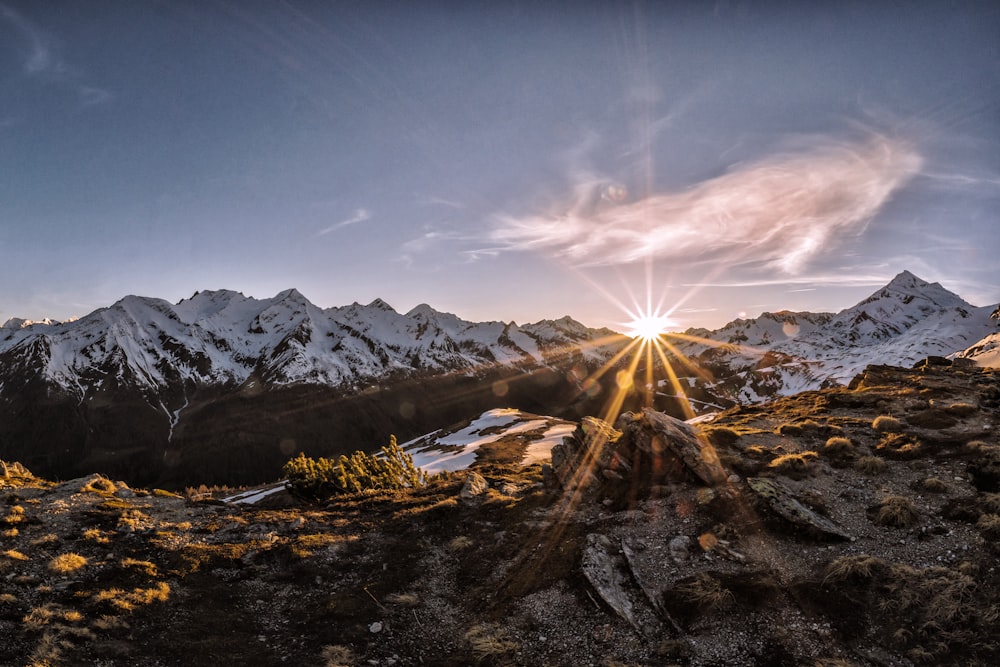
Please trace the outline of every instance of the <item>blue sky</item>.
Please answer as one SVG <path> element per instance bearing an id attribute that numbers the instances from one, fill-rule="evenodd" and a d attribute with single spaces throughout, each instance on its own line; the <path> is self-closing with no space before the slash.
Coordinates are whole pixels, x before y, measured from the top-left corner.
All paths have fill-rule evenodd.
<path id="1" fill-rule="evenodd" d="M 659 305 L 680 327 L 721 325 L 735 317 L 778 309 L 837 310 L 852 305 L 905 268 L 982 306 L 1000 299 L 1000 12 L 985 2 L 841 3 L 572 3 L 188 2 L 0 2 L 0 319 L 80 316 L 130 293 L 179 300 L 200 289 L 229 288 L 263 299 L 294 286 L 320 307 L 382 298 L 403 312 L 422 302 L 469 319 L 531 321 L 568 314 L 594 327 L 629 321 L 623 309 Z"/>

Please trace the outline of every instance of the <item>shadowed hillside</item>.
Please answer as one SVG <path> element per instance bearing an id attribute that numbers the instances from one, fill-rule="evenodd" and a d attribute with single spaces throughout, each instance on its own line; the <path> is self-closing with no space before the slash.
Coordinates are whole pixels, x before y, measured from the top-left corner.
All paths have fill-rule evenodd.
<path id="1" fill-rule="evenodd" d="M 57 484 L 36 478 L 17 463 L 3 467 L 0 570 L 0 663 L 47 665 L 281 665 L 828 665 L 988 665 L 996 662 L 1000 624 L 997 538 L 1000 534 L 1000 451 L 995 422 L 1000 400 L 1000 371 L 924 364 L 914 369 L 871 366 L 848 387 L 801 393 L 769 404 L 734 408 L 694 428 L 653 411 L 624 415 L 611 425 L 589 417 L 554 451 L 552 464 L 524 466 L 494 451 L 473 466 L 412 490 L 349 495 L 310 505 L 279 491 L 252 505 L 189 499 L 92 475 Z"/>

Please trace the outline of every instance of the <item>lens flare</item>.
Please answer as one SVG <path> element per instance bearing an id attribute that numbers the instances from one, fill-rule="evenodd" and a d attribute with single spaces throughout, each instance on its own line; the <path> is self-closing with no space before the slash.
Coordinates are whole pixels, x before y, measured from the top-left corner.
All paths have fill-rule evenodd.
<path id="1" fill-rule="evenodd" d="M 638 338 L 644 341 L 650 341 L 659 337 L 676 326 L 675 322 L 665 316 L 652 313 L 638 316 L 627 324 L 626 335 L 633 338 Z"/>

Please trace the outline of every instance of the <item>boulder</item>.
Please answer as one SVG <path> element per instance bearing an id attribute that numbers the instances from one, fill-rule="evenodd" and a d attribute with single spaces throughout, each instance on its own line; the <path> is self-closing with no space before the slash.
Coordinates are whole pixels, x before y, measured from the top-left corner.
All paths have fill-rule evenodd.
<path id="1" fill-rule="evenodd" d="M 833 521 L 813 511 L 800 501 L 793 492 L 777 480 L 768 478 L 747 478 L 747 486 L 770 512 L 777 518 L 785 522 L 794 528 L 817 537 L 840 540 L 851 540 L 851 535 Z"/>

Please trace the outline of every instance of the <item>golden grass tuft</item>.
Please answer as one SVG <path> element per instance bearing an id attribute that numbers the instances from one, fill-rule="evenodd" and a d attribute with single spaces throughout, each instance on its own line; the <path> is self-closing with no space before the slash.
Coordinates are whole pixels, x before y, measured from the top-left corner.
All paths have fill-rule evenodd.
<path id="1" fill-rule="evenodd" d="M 799 453 L 792 453 L 783 455 L 776 458 L 768 464 L 768 468 L 778 473 L 793 477 L 800 477 L 811 473 L 813 461 L 818 458 L 818 454 L 812 450 Z"/>
<path id="2" fill-rule="evenodd" d="M 16 550 L 11 549 L 4 552 L 0 555 L 11 560 L 21 561 L 25 561 L 30 560 L 28 556 Z"/>
<path id="3" fill-rule="evenodd" d="M 845 437 L 836 436 L 828 439 L 820 449 L 820 453 L 836 464 L 845 464 L 857 457 L 857 448 L 851 440 Z"/>
<path id="4" fill-rule="evenodd" d="M 81 493 L 95 493 L 101 495 L 110 495 L 115 493 L 118 489 L 114 482 L 102 476 L 95 476 L 79 489 Z"/>
<path id="5" fill-rule="evenodd" d="M 126 557 L 120 561 L 121 567 L 125 569 L 134 569 L 139 571 L 150 577 L 154 577 L 158 574 L 158 569 L 156 565 L 149 561 Z"/>
<path id="6" fill-rule="evenodd" d="M 131 591 L 126 591 L 118 588 L 102 589 L 92 596 L 96 602 L 107 602 L 115 609 L 123 611 L 133 611 L 136 607 L 148 605 L 156 601 L 163 602 L 170 598 L 171 591 L 170 586 L 165 582 L 160 581 L 150 588 L 135 588 Z"/>
<path id="7" fill-rule="evenodd" d="M 68 552 L 55 557 L 48 563 L 48 569 L 57 574 L 68 574 L 76 571 L 82 568 L 88 564 L 88 559 L 85 557 L 73 552 Z"/>
<path id="8" fill-rule="evenodd" d="M 872 427 L 875 431 L 882 433 L 896 433 L 902 431 L 904 427 L 902 421 L 890 415 L 880 415 L 873 420 Z"/>

